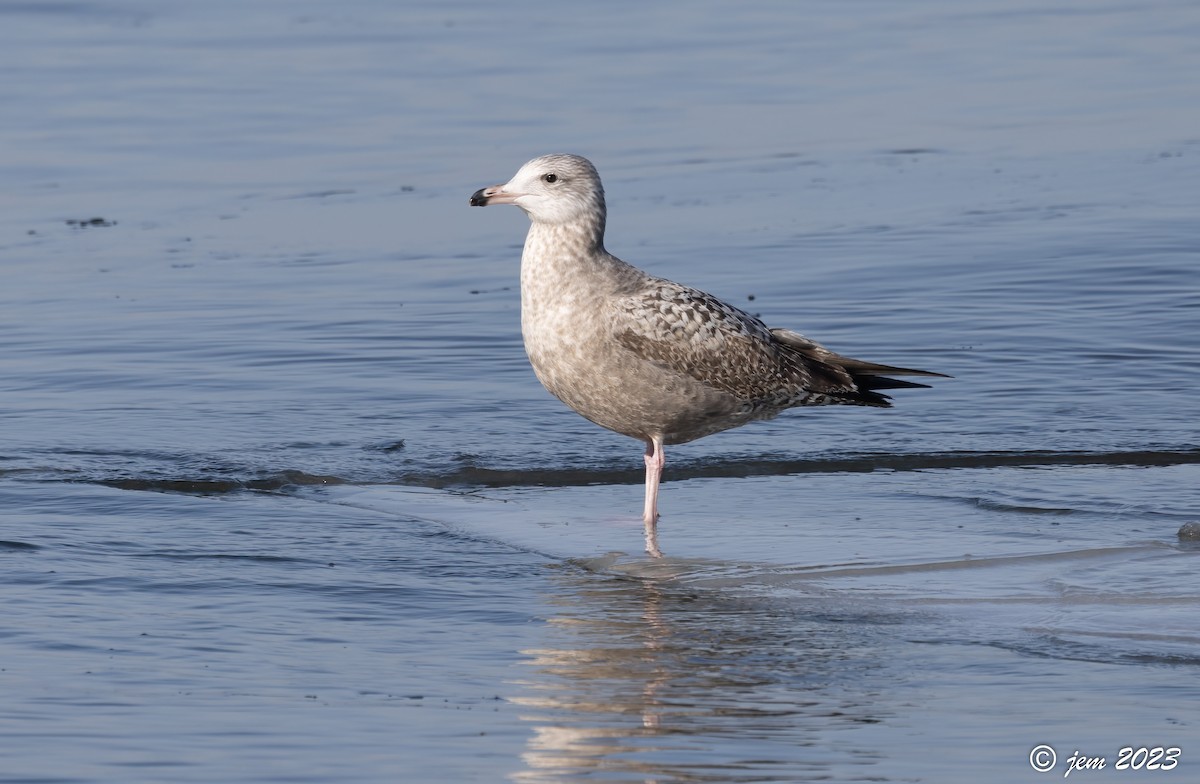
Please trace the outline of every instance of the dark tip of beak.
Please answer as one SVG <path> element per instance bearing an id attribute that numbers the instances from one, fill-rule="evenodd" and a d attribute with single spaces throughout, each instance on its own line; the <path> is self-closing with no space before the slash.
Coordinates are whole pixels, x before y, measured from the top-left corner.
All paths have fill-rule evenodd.
<path id="1" fill-rule="evenodd" d="M 488 202 L 488 196 L 484 194 L 487 188 L 481 188 L 470 197 L 469 204 L 471 206 L 486 206 Z"/>

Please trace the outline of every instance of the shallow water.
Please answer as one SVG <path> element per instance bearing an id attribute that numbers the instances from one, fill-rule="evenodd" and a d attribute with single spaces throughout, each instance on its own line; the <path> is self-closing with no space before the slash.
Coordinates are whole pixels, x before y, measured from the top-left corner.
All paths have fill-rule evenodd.
<path id="1" fill-rule="evenodd" d="M 1057 748 L 1056 779 L 1074 751 L 1109 763 L 1073 777 L 1180 782 L 1195 776 L 1200 652 L 1197 547 L 1175 533 L 1200 517 L 1200 319 L 1199 12 L 1191 3 L 757 4 L 604 5 L 563 15 L 545 3 L 291 3 L 0 3 L 3 121 L 0 202 L 0 564 L 0 782 L 193 781 L 1037 781 L 1029 751 L 1043 742 Z M 640 554 L 640 445 L 580 420 L 540 389 L 521 351 L 516 273 L 526 219 L 515 209 L 468 210 L 466 197 L 551 149 L 588 154 L 606 177 L 611 251 L 658 274 L 692 283 L 853 356 L 950 373 L 930 390 L 899 391 L 895 409 L 802 411 L 669 450 L 658 563 Z M 1115 770 L 1121 746 L 1182 748 L 1174 771 Z"/>

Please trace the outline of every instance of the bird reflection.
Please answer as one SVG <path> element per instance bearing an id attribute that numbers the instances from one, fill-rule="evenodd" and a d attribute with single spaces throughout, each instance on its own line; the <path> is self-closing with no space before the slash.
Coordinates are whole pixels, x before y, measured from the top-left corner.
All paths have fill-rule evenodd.
<path id="1" fill-rule="evenodd" d="M 525 768 L 509 778 L 522 783 L 557 782 L 572 779 L 660 782 L 689 781 L 790 781 L 828 769 L 830 752 L 812 748 L 831 725 L 854 726 L 876 723 L 884 717 L 877 695 L 864 690 L 861 670 L 871 662 L 861 657 L 860 625 L 828 623 L 827 619 L 763 602 L 692 590 L 678 576 L 617 576 L 580 571 L 564 573 L 553 602 L 560 610 L 549 622 L 560 645 L 525 651 L 531 675 L 519 681 L 525 694 L 513 700 L 527 709 L 522 718 L 534 728 L 523 757 Z M 864 749 L 858 764 L 873 762 L 871 749 Z M 852 744 L 846 744 L 844 755 L 857 756 Z"/>

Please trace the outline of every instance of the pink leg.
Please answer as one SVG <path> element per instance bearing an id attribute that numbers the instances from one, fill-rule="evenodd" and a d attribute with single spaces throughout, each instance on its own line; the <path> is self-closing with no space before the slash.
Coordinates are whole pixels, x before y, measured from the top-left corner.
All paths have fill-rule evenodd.
<path id="1" fill-rule="evenodd" d="M 644 515 L 646 550 L 652 557 L 661 558 L 663 553 L 658 549 L 656 524 L 658 517 L 657 500 L 658 490 L 665 461 L 665 455 L 661 436 L 654 436 L 647 444 L 645 455 L 646 470 Z"/>

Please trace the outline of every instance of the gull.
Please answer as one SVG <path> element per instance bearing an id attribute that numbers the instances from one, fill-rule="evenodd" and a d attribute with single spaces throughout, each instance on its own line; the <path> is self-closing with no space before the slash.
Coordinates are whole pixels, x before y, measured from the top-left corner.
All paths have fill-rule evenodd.
<path id="1" fill-rule="evenodd" d="M 882 389 L 924 387 L 928 385 L 888 377 L 893 375 L 944 376 L 933 372 L 882 365 L 842 356 L 792 330 L 767 327 L 760 319 L 709 294 L 641 271 L 606 251 L 604 244 L 606 209 L 601 179 L 591 161 L 574 154 L 550 154 L 530 160 L 506 183 L 479 189 L 470 198 L 470 206 L 517 205 L 531 220 L 521 259 L 521 324 L 526 353 L 537 376 L 546 389 L 579 414 L 598 425 L 644 442 L 646 471 L 643 515 L 646 551 L 653 557 L 662 557 L 657 538 L 658 492 L 665 460 L 664 446 L 680 444 L 757 420 L 769 419 L 792 407 L 827 405 L 891 406 Z"/>

